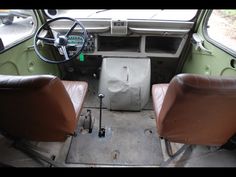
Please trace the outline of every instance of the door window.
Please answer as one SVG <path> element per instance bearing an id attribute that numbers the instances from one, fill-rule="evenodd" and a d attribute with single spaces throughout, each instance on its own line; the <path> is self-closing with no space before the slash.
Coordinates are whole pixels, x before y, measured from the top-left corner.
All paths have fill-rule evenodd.
<path id="1" fill-rule="evenodd" d="M 36 28 L 36 22 L 34 14 L 35 13 L 31 10 L 22 10 L 16 9 L 18 10 L 10 9 L 0 9 L 0 37 L 2 40 L 2 44 L 3 42 L 4 49 L 6 49 L 23 41 L 29 38 L 35 32 Z"/>
<path id="2" fill-rule="evenodd" d="M 219 10 L 213 10 L 205 24 L 205 30 L 209 41 L 221 48 L 231 53 L 236 54 L 236 10 L 232 10 L 226 9 L 228 10 L 223 10 L 217 9 Z"/>

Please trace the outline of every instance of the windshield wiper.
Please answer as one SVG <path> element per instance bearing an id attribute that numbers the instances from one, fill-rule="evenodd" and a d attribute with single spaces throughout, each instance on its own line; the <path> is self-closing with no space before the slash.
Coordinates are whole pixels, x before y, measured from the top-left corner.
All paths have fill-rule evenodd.
<path id="1" fill-rule="evenodd" d="M 102 9 L 104 10 L 99 10 L 95 12 L 94 12 L 87 16 L 87 18 L 92 16 L 92 15 L 100 13 L 106 11 L 111 10 L 109 9 Z"/>
<path id="2" fill-rule="evenodd" d="M 110 10 L 111 9 L 102 9 L 104 10 L 99 10 L 94 13 L 98 13 Z"/>

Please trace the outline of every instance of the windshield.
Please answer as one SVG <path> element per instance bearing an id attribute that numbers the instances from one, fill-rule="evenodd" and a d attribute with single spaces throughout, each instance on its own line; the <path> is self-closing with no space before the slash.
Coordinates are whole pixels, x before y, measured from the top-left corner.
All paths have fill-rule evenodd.
<path id="1" fill-rule="evenodd" d="M 193 10 L 140 10 L 133 10 L 135 9 L 129 10 L 128 9 L 122 10 L 103 9 L 84 10 L 79 9 L 75 10 L 61 10 L 63 9 L 57 10 L 51 10 L 47 9 L 49 10 L 45 10 L 46 14 L 51 18 L 59 17 L 64 16 L 75 18 L 85 18 L 106 19 L 122 19 L 153 20 L 171 20 L 184 21 L 188 21 L 192 19 L 196 14 L 198 10 L 191 9 Z"/>

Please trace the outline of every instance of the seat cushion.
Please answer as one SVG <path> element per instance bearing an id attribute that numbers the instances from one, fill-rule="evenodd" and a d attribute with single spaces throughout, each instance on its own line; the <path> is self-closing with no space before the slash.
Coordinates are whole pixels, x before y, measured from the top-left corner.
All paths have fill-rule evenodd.
<path id="1" fill-rule="evenodd" d="M 154 110 L 157 118 L 156 121 L 157 121 L 157 125 L 160 125 L 159 124 L 160 120 L 158 120 L 159 115 L 162 107 L 165 95 L 166 95 L 167 89 L 169 85 L 170 84 L 156 84 L 152 86 L 152 97 Z M 157 127 L 158 130 L 158 126 L 157 126 Z"/>
<path id="2" fill-rule="evenodd" d="M 61 81 L 58 77 L 49 75 L 19 76 L 0 75 L 0 127 L 0 131 L 16 138 L 21 138 L 34 141 L 63 141 L 70 135 L 74 133 L 77 125 L 77 118 L 82 108 L 82 106 L 87 90 L 87 83 L 75 81 Z"/>
<path id="3" fill-rule="evenodd" d="M 194 74 L 179 74 L 172 79 L 169 85 L 158 84 L 153 86 L 152 90 L 154 107 L 156 114 L 158 135 L 173 142 L 188 144 L 209 145 L 224 145 L 236 132 L 236 118 L 235 120 L 236 111 L 235 107 L 236 101 L 236 79 L 228 77 L 205 76 Z"/>
<path id="4" fill-rule="evenodd" d="M 88 85 L 86 82 L 80 81 L 62 81 L 63 84 L 70 97 L 71 100 L 74 107 L 74 108 L 76 115 L 77 119 L 82 109 L 83 103 L 84 102 L 87 91 Z"/>

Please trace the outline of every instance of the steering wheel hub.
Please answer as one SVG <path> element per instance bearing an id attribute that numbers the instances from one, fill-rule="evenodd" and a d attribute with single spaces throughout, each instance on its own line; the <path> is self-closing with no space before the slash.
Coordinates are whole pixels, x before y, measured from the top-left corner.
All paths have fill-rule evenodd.
<path id="1" fill-rule="evenodd" d="M 58 47 L 62 46 L 66 46 L 68 42 L 68 38 L 65 36 L 60 36 L 57 38 L 56 39 L 54 43 L 54 46 Z"/>

